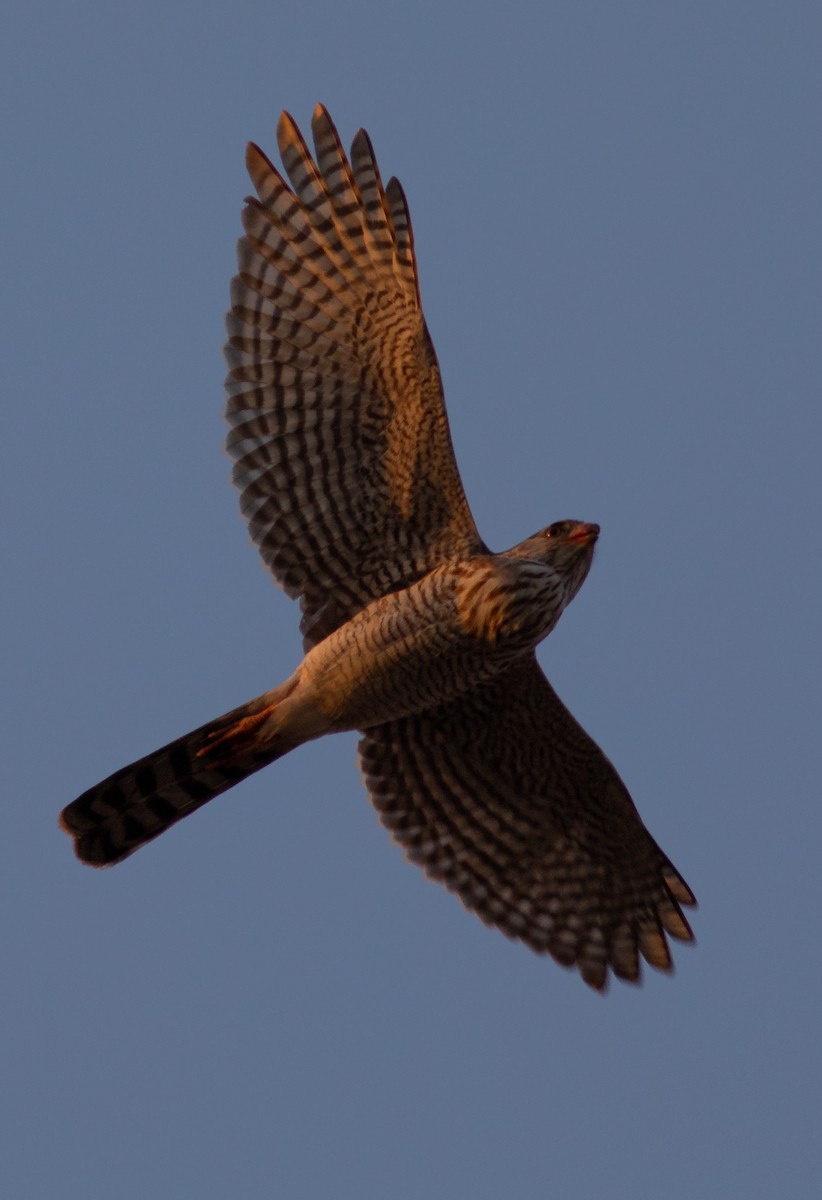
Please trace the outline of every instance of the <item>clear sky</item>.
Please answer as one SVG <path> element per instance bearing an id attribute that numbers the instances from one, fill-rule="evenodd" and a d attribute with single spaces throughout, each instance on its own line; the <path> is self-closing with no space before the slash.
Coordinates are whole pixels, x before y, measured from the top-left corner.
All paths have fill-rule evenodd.
<path id="1" fill-rule="evenodd" d="M 816 1196 L 820 1174 L 820 581 L 820 56 L 822 9 L 817 2 L 372 3 L 94 3 L 14 5 L 2 39 L 3 572 L 4 826 L 0 850 L 0 1193 L 15 1200 L 224 1200 L 228 1197 L 500 1200 Z M 280 107 L 307 125 L 315 101 L 328 105 L 346 141 L 365 124 L 384 172 L 402 178 L 414 218 L 426 315 L 441 361 L 458 461 L 483 536 L 498 549 L 559 518 L 595 520 L 604 528 L 593 572 L 539 657 L 561 695 L 618 766 L 647 824 L 698 894 L 697 948 L 677 947 L 677 975 L 594 995 L 574 976 L 488 930 L 404 860 L 375 819 L 357 772 L 353 734 L 307 747 L 252 779 L 110 872 L 82 869 L 56 824 L 58 809 L 105 774 L 285 678 L 299 660 L 298 613 L 262 571 L 237 510 L 222 449 L 221 340 L 251 137 L 273 153 Z"/>

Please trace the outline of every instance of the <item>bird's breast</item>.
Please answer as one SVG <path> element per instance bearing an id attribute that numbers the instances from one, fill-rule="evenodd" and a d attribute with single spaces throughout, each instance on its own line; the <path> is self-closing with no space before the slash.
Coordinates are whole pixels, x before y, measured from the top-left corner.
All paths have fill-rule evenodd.
<path id="1" fill-rule="evenodd" d="M 561 580 L 557 572 L 541 563 L 501 556 L 491 556 L 469 562 L 459 579 L 455 592 L 455 601 L 459 623 L 464 632 L 484 642 L 507 649 L 530 649 L 552 629 L 563 609 L 563 592 Z"/>

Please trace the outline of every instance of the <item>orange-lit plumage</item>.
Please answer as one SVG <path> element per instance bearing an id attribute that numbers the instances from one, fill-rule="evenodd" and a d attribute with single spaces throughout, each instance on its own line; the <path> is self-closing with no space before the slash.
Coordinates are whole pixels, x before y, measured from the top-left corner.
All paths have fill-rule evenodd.
<path id="1" fill-rule="evenodd" d="M 327 112 L 319 106 L 313 116 L 314 156 L 286 113 L 277 134 L 288 183 L 254 145 L 246 159 L 258 196 L 246 204 L 228 322 L 227 441 L 244 514 L 264 562 L 289 595 L 301 599 L 305 659 L 282 685 L 107 778 L 68 806 L 60 818 L 82 860 L 99 866 L 119 861 L 218 794 L 305 741 L 341 729 L 361 729 L 360 758 L 367 786 L 380 818 L 413 861 L 456 893 L 481 919 L 581 972 L 587 983 L 604 989 L 610 971 L 627 980 L 639 977 L 639 955 L 663 971 L 672 965 L 665 935 L 691 940 L 681 906 L 695 903 L 690 890 L 647 832 L 614 768 L 564 707 L 538 667 L 533 648 L 548 634 L 587 576 L 599 527 L 572 521 L 557 522 L 503 554 L 491 554 L 476 530 L 454 460 L 435 352 L 422 315 L 410 220 L 404 194 L 394 178 L 383 188 L 368 136 L 360 130 L 347 158 Z"/>

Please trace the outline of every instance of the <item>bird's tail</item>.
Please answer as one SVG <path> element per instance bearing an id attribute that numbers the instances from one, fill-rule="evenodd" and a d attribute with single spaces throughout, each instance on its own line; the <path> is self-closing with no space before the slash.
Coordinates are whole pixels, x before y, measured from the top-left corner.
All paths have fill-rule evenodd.
<path id="1" fill-rule="evenodd" d="M 216 796 L 294 748 L 302 739 L 293 739 L 283 732 L 277 713 L 278 704 L 294 689 L 294 677 L 285 684 L 206 724 L 109 776 L 68 805 L 60 815 L 60 826 L 74 838 L 75 853 L 82 862 L 99 867 L 117 863 Z"/>

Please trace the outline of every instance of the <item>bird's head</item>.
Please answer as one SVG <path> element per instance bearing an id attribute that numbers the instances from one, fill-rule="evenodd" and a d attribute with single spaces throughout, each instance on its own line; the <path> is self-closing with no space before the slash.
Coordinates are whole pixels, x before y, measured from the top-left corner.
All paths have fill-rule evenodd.
<path id="1" fill-rule="evenodd" d="M 508 554 L 541 562 L 554 568 L 562 577 L 565 587 L 565 604 L 569 604 L 579 590 L 587 575 L 593 559 L 594 547 L 600 531 L 599 525 L 571 520 L 565 520 L 551 524 L 510 550 Z"/>

